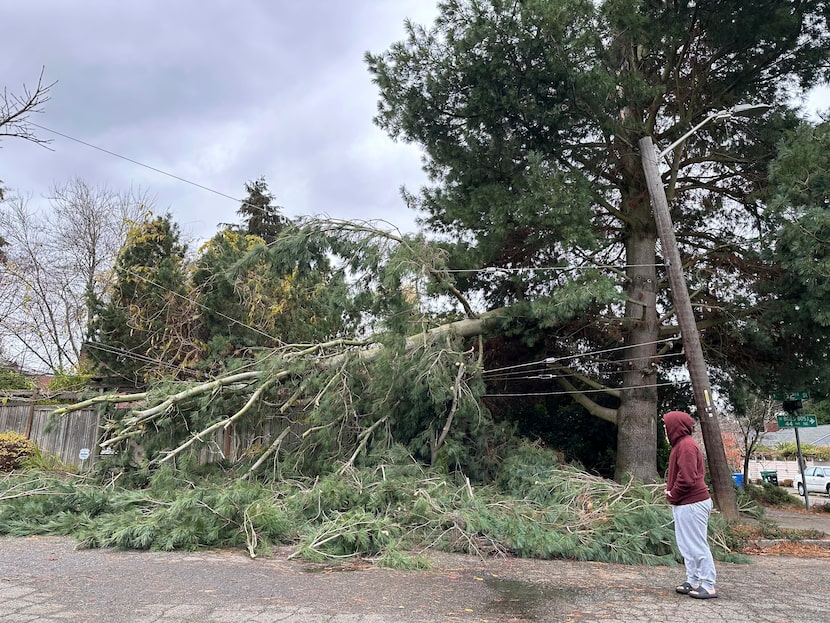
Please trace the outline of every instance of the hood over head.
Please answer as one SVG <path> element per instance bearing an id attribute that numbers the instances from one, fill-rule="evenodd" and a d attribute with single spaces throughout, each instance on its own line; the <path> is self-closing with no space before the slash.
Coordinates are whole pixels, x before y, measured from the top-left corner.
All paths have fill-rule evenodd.
<path id="1" fill-rule="evenodd" d="M 663 415 L 663 420 L 665 425 L 667 436 L 671 445 L 674 446 L 678 440 L 685 436 L 690 436 L 694 428 L 694 421 L 688 413 L 680 411 L 670 411 Z"/>

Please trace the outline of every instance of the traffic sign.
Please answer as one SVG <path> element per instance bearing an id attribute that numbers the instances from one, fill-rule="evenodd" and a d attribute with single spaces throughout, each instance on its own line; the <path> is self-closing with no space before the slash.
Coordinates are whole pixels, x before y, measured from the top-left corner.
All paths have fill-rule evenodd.
<path id="1" fill-rule="evenodd" d="M 778 426 L 782 428 L 789 427 L 817 427 L 817 419 L 815 415 L 803 414 L 798 415 L 790 414 L 785 415 L 777 415 L 777 420 Z"/>
<path id="2" fill-rule="evenodd" d="M 792 400 L 808 400 L 809 398 L 808 392 L 789 392 L 773 391 L 771 394 L 772 399 L 777 401 Z"/>
<path id="3" fill-rule="evenodd" d="M 90 457 L 90 449 L 88 448 L 81 448 L 79 452 L 79 459 L 83 461 Z"/>

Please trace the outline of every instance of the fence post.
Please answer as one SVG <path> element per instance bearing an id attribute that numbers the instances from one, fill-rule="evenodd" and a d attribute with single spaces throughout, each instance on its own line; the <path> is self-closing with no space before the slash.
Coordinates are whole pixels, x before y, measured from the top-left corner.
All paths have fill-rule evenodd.
<path id="1" fill-rule="evenodd" d="M 30 440 L 33 425 L 35 406 L 39 390 L 35 389 L 30 399 L 29 411 L 25 433 L 25 437 Z"/>

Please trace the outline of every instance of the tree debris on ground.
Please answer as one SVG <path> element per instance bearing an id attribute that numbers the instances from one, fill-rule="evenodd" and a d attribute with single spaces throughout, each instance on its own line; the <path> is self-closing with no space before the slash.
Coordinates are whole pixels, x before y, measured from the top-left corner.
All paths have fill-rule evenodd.
<path id="1" fill-rule="evenodd" d="M 268 553 L 273 546 L 291 544 L 295 555 L 311 561 L 338 561 L 365 558 L 386 566 L 416 568 L 427 564 L 423 554 L 431 549 L 479 555 L 590 560 L 628 564 L 675 565 L 679 560 L 674 541 L 670 508 L 663 501 L 661 487 L 632 481 L 622 484 L 587 474 L 576 467 L 562 463 L 556 453 L 527 443 L 514 449 L 498 469 L 491 484 L 475 484 L 468 478 L 415 462 L 402 446 L 390 446 L 382 455 L 373 455 L 372 465 L 334 471 L 312 478 L 298 476 L 252 480 L 233 475 L 216 466 L 199 465 L 186 453 L 150 472 L 60 475 L 37 472 L 14 472 L 0 480 L 0 534 L 19 536 L 37 534 L 67 535 L 78 539 L 81 546 L 160 550 L 234 546 L 245 548 L 252 557 Z M 715 549 L 720 559 L 741 559 L 730 547 L 726 524 L 713 522 Z"/>

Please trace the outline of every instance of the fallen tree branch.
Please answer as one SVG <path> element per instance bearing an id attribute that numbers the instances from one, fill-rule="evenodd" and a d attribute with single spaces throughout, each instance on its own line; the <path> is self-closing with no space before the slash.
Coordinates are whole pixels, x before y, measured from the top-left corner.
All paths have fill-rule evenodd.
<path id="1" fill-rule="evenodd" d="M 215 423 L 195 434 L 186 442 L 174 449 L 170 451 L 162 458 L 151 461 L 150 464 L 161 464 L 178 455 L 197 441 L 201 442 L 203 437 L 221 428 L 227 429 L 232 423 L 248 412 L 254 403 L 259 399 L 266 389 L 275 383 L 281 378 L 288 376 L 287 371 L 274 378 L 270 379 L 262 384 L 249 398 L 244 406 L 231 416 Z"/>
<path id="2" fill-rule="evenodd" d="M 388 416 L 384 416 L 361 433 L 358 446 L 357 447 L 347 462 L 342 466 L 338 472 L 341 475 L 353 466 L 354 462 L 359 454 L 365 447 L 368 442 L 368 440 L 374 430 L 388 419 Z"/>
<path id="3" fill-rule="evenodd" d="M 149 393 L 143 392 L 134 394 L 105 394 L 76 403 L 59 408 L 52 411 L 52 415 L 60 416 L 92 406 L 103 403 L 108 403 L 112 404 L 126 402 L 137 402 L 147 399 Z"/>
<path id="4" fill-rule="evenodd" d="M 280 434 L 260 456 L 256 462 L 250 467 L 242 477 L 242 479 L 246 479 L 255 471 L 273 454 L 278 451 L 291 429 L 290 423 L 288 427 L 287 425 Z"/>
<path id="5" fill-rule="evenodd" d="M 446 438 L 451 428 L 454 417 L 458 407 L 460 394 L 460 386 L 466 368 L 463 363 L 457 362 L 458 369 L 453 387 L 453 400 L 444 426 L 439 436 L 433 445 L 431 453 L 431 465 L 435 465 L 438 453 Z"/>
<path id="6" fill-rule="evenodd" d="M 254 370 L 225 377 L 221 377 L 212 381 L 192 387 L 171 396 L 159 404 L 147 409 L 133 412 L 133 417 L 124 422 L 130 425 L 135 425 L 164 412 L 173 405 L 198 395 L 214 391 L 229 385 L 253 381 L 262 377 L 264 373 L 260 370 Z"/>

